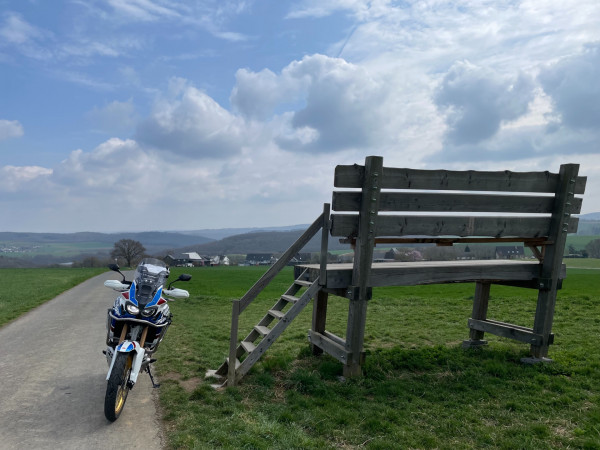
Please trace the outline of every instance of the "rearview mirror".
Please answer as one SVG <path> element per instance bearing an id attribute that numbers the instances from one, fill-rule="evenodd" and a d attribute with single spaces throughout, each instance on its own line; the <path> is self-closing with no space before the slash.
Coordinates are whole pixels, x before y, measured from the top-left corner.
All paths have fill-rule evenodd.
<path id="1" fill-rule="evenodd" d="M 178 278 L 170 283 L 168 286 L 169 291 L 170 290 L 172 285 L 176 282 L 179 281 L 190 281 L 192 277 L 188 274 L 180 274 Z"/>
<path id="2" fill-rule="evenodd" d="M 118 264 L 112 263 L 108 265 L 108 267 L 110 270 L 118 272 L 122 277 L 123 281 L 124 283 L 126 279 L 126 278 L 124 274 L 120 271 L 120 268 Z"/>

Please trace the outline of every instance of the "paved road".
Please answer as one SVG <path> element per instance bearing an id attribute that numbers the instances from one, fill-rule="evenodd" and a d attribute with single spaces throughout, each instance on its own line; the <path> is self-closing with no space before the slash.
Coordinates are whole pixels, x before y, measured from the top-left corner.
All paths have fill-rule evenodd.
<path id="1" fill-rule="evenodd" d="M 108 366 L 102 351 L 105 346 L 105 325 L 107 308 L 113 303 L 117 293 L 103 286 L 103 280 L 119 278 L 113 271 L 87 281 L 0 329 L 0 449 L 104 449 L 127 448 L 160 449 L 163 443 L 155 403 L 157 392 L 153 390 L 148 376 L 142 373 L 136 385 L 129 395 L 124 411 L 116 422 L 110 423 L 104 417 L 103 406 Z"/>

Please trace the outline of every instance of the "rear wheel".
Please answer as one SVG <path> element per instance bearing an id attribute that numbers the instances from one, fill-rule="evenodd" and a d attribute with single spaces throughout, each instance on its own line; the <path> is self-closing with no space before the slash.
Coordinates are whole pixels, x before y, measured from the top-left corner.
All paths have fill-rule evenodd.
<path id="1" fill-rule="evenodd" d="M 122 412 L 129 390 L 127 384 L 131 370 L 133 358 L 132 353 L 118 353 L 110 376 L 107 385 L 104 407 L 105 417 L 112 422 L 116 420 Z"/>

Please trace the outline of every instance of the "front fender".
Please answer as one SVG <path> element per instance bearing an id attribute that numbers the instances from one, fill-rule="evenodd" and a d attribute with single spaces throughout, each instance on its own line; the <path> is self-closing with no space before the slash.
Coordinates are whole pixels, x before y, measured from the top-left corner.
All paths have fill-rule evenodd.
<path id="1" fill-rule="evenodd" d="M 145 349 L 140 346 L 138 342 L 125 340 L 117 346 L 113 354 L 113 356 L 106 379 L 107 380 L 109 379 L 117 356 L 120 353 L 134 353 L 133 358 L 132 367 L 129 379 L 134 385 L 137 380 L 145 353 Z"/>

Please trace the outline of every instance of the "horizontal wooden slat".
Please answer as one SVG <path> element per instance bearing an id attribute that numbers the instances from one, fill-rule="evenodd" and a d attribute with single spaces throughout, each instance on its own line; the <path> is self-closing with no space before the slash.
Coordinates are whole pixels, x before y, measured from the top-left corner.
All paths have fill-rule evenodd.
<path id="1" fill-rule="evenodd" d="M 527 238 L 539 238 L 548 236 L 550 217 L 516 217 L 512 216 L 500 217 L 476 216 L 465 217 L 453 216 L 416 216 L 382 215 L 377 217 L 377 223 L 373 232 L 376 237 L 383 236 L 447 236 L 472 237 L 476 236 L 485 237 L 515 237 L 517 242 Z M 356 237 L 358 233 L 358 215 L 340 214 L 331 214 L 331 236 Z M 566 224 L 567 232 L 576 232 L 579 219 L 571 217 Z"/>
<path id="2" fill-rule="evenodd" d="M 380 187 L 384 189 L 404 189 L 489 191 L 554 193 L 557 188 L 559 177 L 558 173 L 544 172 L 481 171 L 418 170 L 414 169 L 384 167 Z M 362 188 L 364 176 L 364 166 L 356 165 L 340 165 L 335 168 L 334 186 L 344 188 Z M 587 177 L 577 177 L 574 186 L 574 194 L 584 194 Z"/>
<path id="3" fill-rule="evenodd" d="M 495 321 L 471 319 L 467 320 L 469 328 L 494 334 L 503 337 L 509 338 L 533 345 L 543 345 L 543 336 L 534 333 L 532 329 L 527 328 Z"/>
<path id="4" fill-rule="evenodd" d="M 381 192 L 379 211 L 433 212 L 484 212 L 546 214 L 551 213 L 554 205 L 554 197 L 544 196 L 500 195 L 486 194 L 433 193 L 417 192 L 413 193 L 401 192 Z M 332 209 L 336 211 L 359 211 L 362 193 L 358 191 L 337 191 L 333 193 Z M 570 210 L 570 214 L 577 214 L 581 211 L 582 198 L 573 198 Z"/>
<path id="5" fill-rule="evenodd" d="M 526 260 L 454 260 L 448 261 L 391 262 L 381 263 L 372 263 L 371 272 L 367 285 L 371 287 L 390 286 L 404 286 L 443 283 L 486 281 L 494 283 L 515 282 L 526 282 L 537 283 L 540 276 L 541 265 L 538 261 Z M 327 264 L 327 288 L 332 290 L 339 289 L 347 289 L 351 283 L 353 266 L 350 262 L 343 264 Z M 316 264 L 302 266 L 309 269 L 308 273 L 311 279 L 318 277 L 320 267 Z M 567 275 L 564 267 L 559 275 L 561 279 Z"/>
<path id="6" fill-rule="evenodd" d="M 350 359 L 350 353 L 346 350 L 344 346 L 324 335 L 309 329 L 308 336 L 310 342 L 323 350 L 328 354 L 332 356 L 342 363 L 347 363 Z"/>

